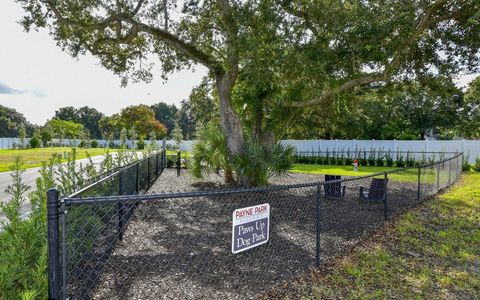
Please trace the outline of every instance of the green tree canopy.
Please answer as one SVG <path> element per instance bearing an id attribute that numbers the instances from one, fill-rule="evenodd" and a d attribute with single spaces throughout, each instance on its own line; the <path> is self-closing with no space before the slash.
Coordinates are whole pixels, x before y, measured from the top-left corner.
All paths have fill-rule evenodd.
<path id="1" fill-rule="evenodd" d="M 35 126 L 30 123 L 26 120 L 25 116 L 17 111 L 15 109 L 0 105 L 0 137 L 19 137 L 19 131 L 22 125 L 23 125 L 26 130 L 26 135 L 30 136 L 34 133 Z"/>
<path id="2" fill-rule="evenodd" d="M 82 124 L 71 121 L 67 121 L 58 119 L 50 119 L 45 125 L 45 127 L 49 128 L 54 138 L 58 138 L 62 139 L 65 138 L 72 139 L 76 139 L 80 137 L 84 128 Z"/>
<path id="3" fill-rule="evenodd" d="M 100 120 L 99 124 L 103 133 L 106 138 L 115 137 L 119 137 L 120 131 L 124 128 L 127 132 L 131 132 L 131 129 L 134 128 L 139 137 L 145 138 L 149 136 L 152 131 L 154 132 L 157 137 L 164 137 L 167 133 L 167 129 L 164 124 L 163 124 L 155 118 L 154 110 L 146 105 L 137 105 L 135 106 L 129 106 L 121 110 L 120 114 L 115 114 L 110 117 L 105 117 Z"/>
<path id="4" fill-rule="evenodd" d="M 79 108 L 75 108 L 71 106 L 67 107 L 63 107 L 57 110 L 55 114 L 54 118 L 62 120 L 71 121 L 82 124 L 89 132 L 91 137 L 96 139 L 100 139 L 102 135 L 100 129 L 99 125 L 99 121 L 104 115 L 100 112 L 94 108 L 89 107 L 85 106 Z"/>

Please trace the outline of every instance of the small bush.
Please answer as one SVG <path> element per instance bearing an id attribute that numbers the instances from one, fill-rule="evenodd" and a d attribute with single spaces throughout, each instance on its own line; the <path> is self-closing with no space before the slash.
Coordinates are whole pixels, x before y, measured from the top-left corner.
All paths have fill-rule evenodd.
<path id="1" fill-rule="evenodd" d="M 172 168 L 176 166 L 176 160 L 177 160 L 176 156 L 172 155 L 168 155 L 167 158 L 167 168 Z"/>
<path id="2" fill-rule="evenodd" d="M 108 148 L 112 148 L 110 149 L 116 148 L 116 146 L 114 142 L 112 141 L 111 140 L 108 144 Z"/>
<path id="3" fill-rule="evenodd" d="M 351 166 L 353 163 L 353 159 L 349 157 L 345 158 L 344 162 L 346 166 Z"/>
<path id="4" fill-rule="evenodd" d="M 376 160 L 375 155 L 375 151 L 374 153 L 373 151 L 369 153 L 368 161 L 368 165 L 371 166 L 375 166 Z"/>
<path id="5" fill-rule="evenodd" d="M 78 146 L 80 148 L 88 148 L 88 142 L 84 140 L 81 140 Z"/>
<path id="6" fill-rule="evenodd" d="M 143 138 L 144 137 L 140 137 L 139 141 L 137 143 L 137 149 L 141 150 L 145 148 L 145 142 Z"/>
<path id="7" fill-rule="evenodd" d="M 90 144 L 91 148 L 97 148 L 98 146 L 98 141 L 96 140 L 92 140 Z"/>
<path id="8" fill-rule="evenodd" d="M 409 167 L 414 167 L 416 162 L 415 163 L 415 159 L 408 151 L 407 153 L 406 162 L 406 166 Z"/>
<path id="9" fill-rule="evenodd" d="M 474 170 L 478 172 L 480 172 L 480 157 L 477 157 L 475 161 Z"/>
<path id="10" fill-rule="evenodd" d="M 392 156 L 390 152 L 386 154 L 385 158 L 385 162 L 387 167 L 392 167 L 394 163 L 393 157 Z"/>
<path id="11" fill-rule="evenodd" d="M 34 135 L 30 140 L 29 142 L 30 148 L 36 148 L 40 147 L 40 144 L 41 142 L 38 136 L 36 135 Z"/>
<path id="12" fill-rule="evenodd" d="M 384 158 L 382 154 L 380 153 L 382 152 L 378 152 L 378 153 L 375 159 L 375 165 L 378 166 L 383 167 L 384 165 Z"/>

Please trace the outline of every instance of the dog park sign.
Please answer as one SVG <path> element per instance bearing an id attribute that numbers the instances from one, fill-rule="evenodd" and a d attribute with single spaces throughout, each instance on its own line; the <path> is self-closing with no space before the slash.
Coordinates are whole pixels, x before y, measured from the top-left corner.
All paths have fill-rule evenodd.
<path id="1" fill-rule="evenodd" d="M 268 203 L 254 206 L 238 209 L 233 212 L 232 233 L 232 253 L 236 254 L 241 252 L 258 246 L 267 243 L 269 239 L 269 225 L 270 207 Z"/>

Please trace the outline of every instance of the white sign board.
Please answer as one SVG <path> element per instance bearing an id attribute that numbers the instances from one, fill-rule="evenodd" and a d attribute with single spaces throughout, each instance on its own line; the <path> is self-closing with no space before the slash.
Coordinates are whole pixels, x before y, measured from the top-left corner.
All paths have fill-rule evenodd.
<path id="1" fill-rule="evenodd" d="M 236 254 L 263 244 L 267 243 L 269 239 L 269 225 L 270 207 L 268 203 L 254 206 L 238 209 L 233 212 L 232 233 L 232 253 Z"/>

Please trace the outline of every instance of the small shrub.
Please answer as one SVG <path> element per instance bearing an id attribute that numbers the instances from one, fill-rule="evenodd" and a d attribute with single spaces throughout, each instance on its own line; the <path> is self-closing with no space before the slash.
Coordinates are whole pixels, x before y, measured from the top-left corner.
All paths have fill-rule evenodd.
<path id="1" fill-rule="evenodd" d="M 353 159 L 349 157 L 345 158 L 344 162 L 346 166 L 351 166 L 353 163 Z"/>
<path id="2" fill-rule="evenodd" d="M 381 149 L 380 152 L 379 150 L 375 159 L 375 165 L 378 166 L 383 167 L 384 165 L 384 154 L 383 156 Z"/>
<path id="3" fill-rule="evenodd" d="M 385 162 L 387 167 L 392 167 L 394 163 L 393 157 L 392 156 L 390 152 L 388 152 L 385 157 Z"/>
<path id="4" fill-rule="evenodd" d="M 480 157 L 477 157 L 475 161 L 474 170 L 478 172 L 480 172 Z"/>
<path id="5" fill-rule="evenodd" d="M 472 166 L 469 163 L 469 155 L 468 153 L 463 156 L 462 169 L 462 171 L 466 172 L 470 171 Z"/>
<path id="6" fill-rule="evenodd" d="M 111 140 L 108 144 L 108 148 L 112 148 L 110 149 L 116 148 L 116 146 L 114 142 L 112 141 Z"/>
<path id="7" fill-rule="evenodd" d="M 137 143 L 137 149 L 141 150 L 145 148 L 145 142 L 143 138 L 144 137 L 140 137 L 139 141 Z"/>
<path id="8" fill-rule="evenodd" d="M 406 166 L 409 167 L 414 167 L 415 165 L 415 159 L 408 151 L 407 153 L 406 162 Z"/>
<path id="9" fill-rule="evenodd" d="M 368 165 L 371 166 L 375 166 L 376 161 L 375 156 L 375 152 L 371 151 L 369 154 L 368 161 Z"/>
<path id="10" fill-rule="evenodd" d="M 33 135 L 33 137 L 31 138 L 29 142 L 30 148 L 36 148 L 40 147 L 40 144 L 41 142 L 38 136 L 37 135 Z"/>
<path id="11" fill-rule="evenodd" d="M 172 155 L 168 155 L 167 158 L 167 168 L 174 168 L 172 167 L 176 166 L 176 162 L 177 160 L 176 156 Z"/>
<path id="12" fill-rule="evenodd" d="M 97 148 L 98 146 L 98 141 L 96 140 L 92 140 L 90 144 L 91 148 Z"/>

